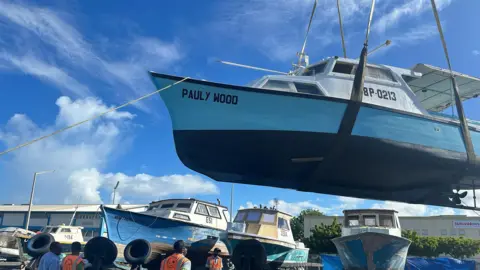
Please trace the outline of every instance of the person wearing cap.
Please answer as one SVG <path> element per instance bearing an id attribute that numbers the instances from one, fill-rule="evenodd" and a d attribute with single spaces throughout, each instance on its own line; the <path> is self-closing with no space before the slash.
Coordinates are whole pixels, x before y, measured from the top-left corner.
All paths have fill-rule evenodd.
<path id="1" fill-rule="evenodd" d="M 223 265 L 222 258 L 218 256 L 221 251 L 219 248 L 215 248 L 212 255 L 207 258 L 207 261 L 205 267 L 209 270 L 219 270 L 223 268 Z"/>
<path id="2" fill-rule="evenodd" d="M 187 249 L 183 240 L 178 240 L 173 245 L 175 253 L 171 255 L 162 261 L 161 264 L 160 270 L 191 270 L 191 261 L 187 258 L 185 256 L 187 253 Z"/>

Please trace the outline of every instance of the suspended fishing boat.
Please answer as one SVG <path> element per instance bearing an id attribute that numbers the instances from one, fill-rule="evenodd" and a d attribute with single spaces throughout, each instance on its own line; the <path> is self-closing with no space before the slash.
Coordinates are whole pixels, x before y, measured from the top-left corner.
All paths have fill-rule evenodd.
<path id="1" fill-rule="evenodd" d="M 372 209 L 364 210 L 344 210 L 344 223 L 342 229 L 342 236 L 331 240 L 336 247 L 344 269 L 381 269 L 404 270 L 408 251 L 411 241 L 405 238 L 401 237 L 401 229 L 396 210 Z"/>
<path id="2" fill-rule="evenodd" d="M 266 263 L 270 266 L 270 269 L 285 269 L 289 268 L 294 269 L 301 266 L 305 266 L 308 260 L 309 249 L 301 242 L 294 241 L 290 223 L 292 217 L 288 214 L 272 208 L 252 208 L 239 210 L 231 226 L 228 231 L 228 243 L 229 253 L 232 254 L 232 260 L 236 266 L 240 264 L 241 256 L 245 256 L 249 252 L 257 252 L 256 245 L 260 244 L 265 252 L 261 252 L 255 257 L 259 258 L 261 253 L 265 254 Z M 261 265 L 261 261 L 255 262 Z"/>
<path id="3" fill-rule="evenodd" d="M 178 240 L 184 240 L 189 247 L 189 257 L 196 259 L 196 256 L 203 256 L 202 261 L 203 264 L 209 251 L 218 248 L 225 252 L 227 247 L 225 246 L 227 223 L 226 217 L 228 210 L 226 207 L 220 205 L 193 199 L 172 199 L 168 200 L 163 200 L 150 203 L 146 211 L 140 212 L 111 208 L 103 206 L 101 208 L 105 220 L 108 238 L 114 242 L 117 247 L 119 261 L 124 261 L 124 250 L 128 243 L 136 239 L 143 239 L 149 242 L 152 248 L 153 252 L 160 254 L 172 252 L 174 242 Z"/>
<path id="4" fill-rule="evenodd" d="M 332 56 L 311 65 L 301 49 L 299 63 L 292 71 L 278 75 L 266 75 L 245 86 L 234 85 L 150 72 L 155 87 L 161 88 L 178 83 L 159 92 L 170 114 L 177 156 L 189 168 L 219 181 L 259 185 L 346 196 L 445 206 L 459 206 L 465 194 L 452 193 L 453 189 L 474 189 L 480 185 L 480 123 L 465 119 L 461 101 L 477 97 L 480 93 L 480 79 L 425 64 L 419 64 L 409 69 L 377 64 L 366 63 L 369 26 L 366 41 L 360 59 Z M 459 118 L 445 116 L 439 112 L 455 103 Z M 369 24 L 373 13 L 372 5 Z"/>

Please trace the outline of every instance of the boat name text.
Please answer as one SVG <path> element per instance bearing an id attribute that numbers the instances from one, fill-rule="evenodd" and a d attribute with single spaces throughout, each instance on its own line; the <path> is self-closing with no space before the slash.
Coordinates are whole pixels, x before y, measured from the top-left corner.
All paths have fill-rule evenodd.
<path id="1" fill-rule="evenodd" d="M 217 93 L 213 93 L 211 96 L 211 92 L 207 91 L 194 90 L 190 90 L 183 88 L 182 91 L 182 98 L 186 98 L 196 100 L 208 101 L 212 101 L 216 103 L 230 104 L 237 105 L 238 103 L 238 96 L 234 95 Z"/>
<path id="2" fill-rule="evenodd" d="M 364 87 L 363 92 L 364 92 L 364 96 L 375 97 L 382 99 L 395 101 L 397 100 L 396 97 L 395 92 L 391 91 L 384 90 L 378 89 L 377 88 L 376 92 L 374 88 L 370 88 Z"/>

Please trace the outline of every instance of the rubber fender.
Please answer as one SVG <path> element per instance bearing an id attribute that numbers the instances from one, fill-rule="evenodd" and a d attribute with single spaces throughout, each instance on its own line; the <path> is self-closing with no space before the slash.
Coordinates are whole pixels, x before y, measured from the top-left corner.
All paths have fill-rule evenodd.
<path id="1" fill-rule="evenodd" d="M 232 257 L 232 261 L 235 266 L 235 269 L 240 270 L 244 269 L 259 270 L 263 270 L 267 264 L 267 260 L 265 248 L 263 246 L 258 240 L 253 239 L 249 239 L 240 241 L 236 246 L 233 251 Z M 250 264 L 250 266 L 247 265 Z"/>
<path id="2" fill-rule="evenodd" d="M 51 234 L 47 233 L 41 233 L 34 236 L 28 240 L 26 249 L 28 255 L 34 258 L 37 258 L 50 251 L 50 246 L 55 240 L 53 236 Z"/>
<path id="3" fill-rule="evenodd" d="M 117 256 L 118 251 L 116 246 L 109 238 L 98 236 L 93 238 L 88 241 L 84 248 L 84 254 L 86 259 L 93 264 L 93 262 L 101 261 L 101 265 L 105 266 L 110 265 L 114 262 Z"/>
<path id="4" fill-rule="evenodd" d="M 127 245 L 124 250 L 124 257 L 127 262 L 133 265 L 140 265 L 147 264 L 150 260 L 152 254 L 152 250 L 151 246 L 149 242 L 143 239 L 137 239 L 132 241 L 128 244 Z"/>

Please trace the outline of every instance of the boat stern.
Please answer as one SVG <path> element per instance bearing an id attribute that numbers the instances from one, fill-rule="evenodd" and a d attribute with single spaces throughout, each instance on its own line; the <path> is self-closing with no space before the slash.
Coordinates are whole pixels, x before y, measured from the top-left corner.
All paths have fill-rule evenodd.
<path id="1" fill-rule="evenodd" d="M 408 239 L 392 235 L 373 232 L 366 232 L 359 234 L 346 236 L 333 239 L 332 240 L 336 247 L 340 258 L 345 269 L 380 269 L 403 270 L 405 266 L 408 249 L 411 243 Z"/>

